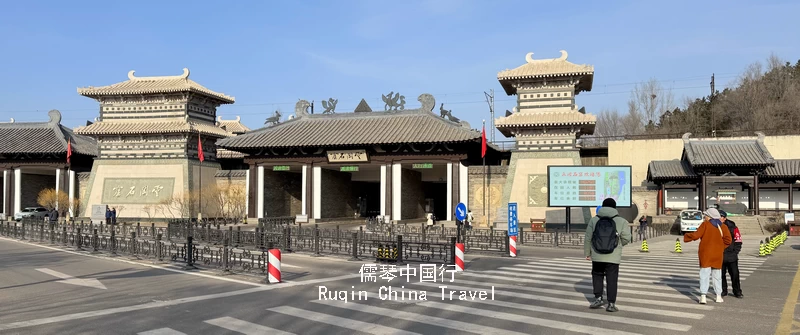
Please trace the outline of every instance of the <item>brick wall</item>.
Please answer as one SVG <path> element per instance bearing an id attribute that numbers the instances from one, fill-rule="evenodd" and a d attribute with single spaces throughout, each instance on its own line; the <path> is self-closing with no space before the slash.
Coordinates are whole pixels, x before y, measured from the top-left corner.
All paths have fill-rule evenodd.
<path id="1" fill-rule="evenodd" d="M 264 208 L 266 213 L 266 217 L 289 216 L 294 216 L 301 213 L 302 199 L 302 175 L 297 173 L 282 172 L 264 171 Z"/>
<path id="2" fill-rule="evenodd" d="M 502 198 L 503 196 L 503 188 L 506 182 L 508 171 L 508 166 L 486 166 L 484 171 L 484 166 L 470 166 L 468 170 L 469 208 L 472 212 L 476 224 L 481 227 L 488 227 L 487 222 L 497 221 L 498 209 L 504 206 Z M 486 216 L 488 202 L 488 221 Z"/>
<path id="3" fill-rule="evenodd" d="M 21 182 L 22 186 L 21 199 L 21 208 L 39 206 L 37 200 L 39 192 L 48 188 L 55 189 L 56 182 L 55 171 L 52 175 L 25 174 L 23 169 Z"/>
<path id="4" fill-rule="evenodd" d="M 351 178 L 350 173 L 325 169 L 321 169 L 321 190 L 322 194 L 321 199 L 321 218 L 337 218 L 352 217 L 356 210 L 355 202 L 352 195 Z"/>
<path id="5" fill-rule="evenodd" d="M 401 192 L 401 219 L 410 219 L 423 218 L 425 215 L 424 209 L 425 201 L 425 197 L 422 179 L 422 175 L 420 172 L 407 169 L 402 169 L 401 179 L 402 183 Z"/>

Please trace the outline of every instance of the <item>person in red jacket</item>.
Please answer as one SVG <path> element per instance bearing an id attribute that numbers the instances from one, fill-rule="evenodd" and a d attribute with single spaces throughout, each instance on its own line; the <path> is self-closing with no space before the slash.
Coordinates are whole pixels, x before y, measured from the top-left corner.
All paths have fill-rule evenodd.
<path id="1" fill-rule="evenodd" d="M 740 253 L 742 246 L 742 239 L 738 227 L 736 227 L 735 222 L 727 218 L 727 213 L 720 210 L 721 220 L 723 223 L 729 230 L 732 236 L 733 242 L 725 249 L 723 257 L 722 278 L 722 296 L 728 296 L 728 285 L 726 276 L 726 272 L 730 274 L 733 291 L 733 295 L 737 298 L 743 298 L 743 296 L 740 281 L 740 274 L 738 266 L 738 254 Z"/>
<path id="2" fill-rule="evenodd" d="M 714 208 L 709 208 L 704 214 L 704 221 L 695 232 L 684 234 L 684 242 L 689 242 L 700 239 L 699 251 L 698 251 L 700 267 L 700 294 L 699 304 L 706 304 L 706 296 L 708 292 L 710 277 L 713 277 L 714 288 L 717 294 L 716 303 L 722 303 L 721 272 L 723 260 L 723 253 L 726 247 L 731 244 L 731 237 L 729 229 L 722 223 L 720 214 L 718 210 Z"/>

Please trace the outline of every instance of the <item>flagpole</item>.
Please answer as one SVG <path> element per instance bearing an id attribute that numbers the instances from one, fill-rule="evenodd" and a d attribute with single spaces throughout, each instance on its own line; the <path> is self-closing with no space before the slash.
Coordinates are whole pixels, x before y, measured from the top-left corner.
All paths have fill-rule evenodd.
<path id="1" fill-rule="evenodd" d="M 490 225 L 490 215 L 489 211 L 491 206 L 487 202 L 487 186 L 486 184 L 487 174 L 485 162 L 485 154 L 482 147 L 482 155 L 483 177 L 483 187 L 484 203 L 486 207 L 485 215 L 487 222 L 487 227 L 491 226 Z M 483 141 L 486 141 L 485 136 L 485 118 L 482 122 L 483 137 Z"/>

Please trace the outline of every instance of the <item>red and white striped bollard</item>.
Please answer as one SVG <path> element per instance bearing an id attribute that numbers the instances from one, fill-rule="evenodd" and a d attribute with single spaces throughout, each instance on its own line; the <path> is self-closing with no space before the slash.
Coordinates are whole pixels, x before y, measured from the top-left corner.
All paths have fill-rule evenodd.
<path id="1" fill-rule="evenodd" d="M 465 266 L 464 265 L 464 244 L 462 243 L 456 243 L 455 246 L 455 256 L 456 256 L 455 260 L 456 272 L 460 272 L 464 271 Z"/>
<path id="2" fill-rule="evenodd" d="M 509 236 L 509 247 L 510 257 L 516 257 L 517 255 L 517 251 L 516 246 L 517 236 L 515 235 L 511 235 L 513 236 Z"/>
<path id="3" fill-rule="evenodd" d="M 268 254 L 268 283 L 281 283 L 281 253 L 280 249 L 269 249 Z"/>

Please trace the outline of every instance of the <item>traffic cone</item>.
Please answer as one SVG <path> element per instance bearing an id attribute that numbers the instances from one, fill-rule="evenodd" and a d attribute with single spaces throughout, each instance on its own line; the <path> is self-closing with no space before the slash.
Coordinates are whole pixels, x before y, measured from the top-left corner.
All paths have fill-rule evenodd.
<path id="1" fill-rule="evenodd" d="M 640 252 L 649 252 L 649 249 L 647 244 L 647 240 L 645 239 L 643 239 Z"/>
<path id="2" fill-rule="evenodd" d="M 377 249 L 376 256 L 376 261 L 381 261 L 383 257 L 383 245 L 379 245 Z"/>
<path id="3" fill-rule="evenodd" d="M 771 249 L 772 243 L 769 237 L 767 237 L 765 247 L 766 255 L 769 256 L 772 254 L 772 247 Z"/>
<path id="4" fill-rule="evenodd" d="M 759 251 L 759 257 L 765 257 L 766 255 L 765 245 L 763 239 L 761 242 L 760 240 Z"/>
<path id="5" fill-rule="evenodd" d="M 678 238 L 676 238 L 675 248 L 674 253 L 682 253 L 682 248 L 680 242 Z"/>

